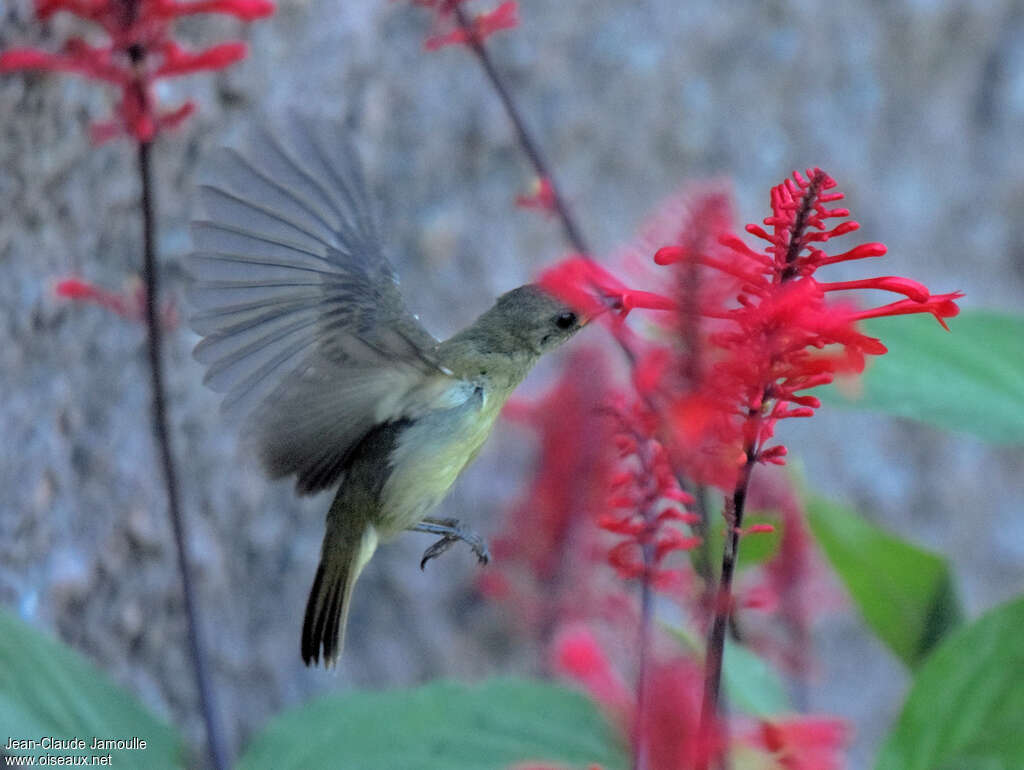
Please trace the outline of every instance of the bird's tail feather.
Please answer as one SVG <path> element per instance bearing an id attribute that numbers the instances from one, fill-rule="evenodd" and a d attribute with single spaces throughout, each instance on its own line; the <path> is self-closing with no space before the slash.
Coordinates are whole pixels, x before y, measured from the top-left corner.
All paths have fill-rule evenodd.
<path id="1" fill-rule="evenodd" d="M 360 573 L 375 551 L 378 543 L 378 535 L 372 524 L 367 523 L 361 537 L 345 538 L 344 542 L 332 541 L 330 530 L 326 537 L 322 556 L 307 603 L 302 634 L 302 657 L 307 666 L 320 663 L 321 649 L 325 668 L 335 664 L 343 649 L 348 612 L 354 585 Z"/>

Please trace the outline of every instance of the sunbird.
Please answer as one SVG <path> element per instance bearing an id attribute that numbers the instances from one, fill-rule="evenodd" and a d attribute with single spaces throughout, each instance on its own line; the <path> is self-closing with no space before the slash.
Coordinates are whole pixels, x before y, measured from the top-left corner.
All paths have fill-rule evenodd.
<path id="1" fill-rule="evenodd" d="M 222 147 L 210 157 L 199 192 L 202 213 L 192 224 L 194 253 L 190 256 L 192 327 L 202 337 L 193 354 L 206 368 L 204 383 L 224 395 L 222 410 L 239 421 L 243 438 L 270 477 L 294 476 L 298 495 L 338 488 L 327 514 L 321 556 L 305 610 L 300 651 L 305 664 L 333 665 L 341 654 L 354 583 L 380 544 L 408 529 L 442 536 L 424 552 L 421 566 L 460 540 L 468 542 L 484 564 L 489 556 L 484 541 L 455 520 L 428 516 L 484 444 L 504 403 L 541 356 L 570 339 L 587 321 L 584 315 L 532 283 L 510 290 L 469 326 L 443 342 L 435 339 L 405 307 L 395 271 L 383 252 L 380 225 L 356 154 L 335 123 L 293 117 L 284 122 L 256 124 L 243 151 Z"/>

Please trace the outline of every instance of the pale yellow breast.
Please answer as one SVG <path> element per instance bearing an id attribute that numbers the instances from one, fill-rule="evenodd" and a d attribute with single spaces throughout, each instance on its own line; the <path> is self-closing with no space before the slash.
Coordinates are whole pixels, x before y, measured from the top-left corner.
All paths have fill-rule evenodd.
<path id="1" fill-rule="evenodd" d="M 391 458 L 392 470 L 381 493 L 381 515 L 379 528 L 383 537 L 390 537 L 422 520 L 441 501 L 457 478 L 480 449 L 490 433 L 503 401 L 467 384 L 466 398 L 461 405 L 425 415 L 403 431 Z"/>

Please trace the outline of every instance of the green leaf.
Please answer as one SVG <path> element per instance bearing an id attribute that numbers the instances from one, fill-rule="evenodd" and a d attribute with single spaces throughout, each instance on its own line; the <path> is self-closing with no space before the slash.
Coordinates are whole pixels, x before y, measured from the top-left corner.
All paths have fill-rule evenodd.
<path id="1" fill-rule="evenodd" d="M 783 681 L 777 671 L 768 663 L 747 647 L 727 639 L 723 663 L 723 679 L 728 703 L 735 706 L 746 714 L 757 717 L 769 717 L 792 711 Z"/>
<path id="2" fill-rule="evenodd" d="M 254 740 L 237 766 L 241 769 L 334 767 L 369 768 L 400 768 L 408 770 L 504 770 L 513 764 L 529 760 L 555 762 L 578 768 L 597 763 L 607 770 L 626 767 L 627 762 L 617 735 L 592 702 L 578 692 L 536 681 L 502 679 L 474 685 L 438 681 L 413 690 L 353 693 L 328 697 L 291 711 L 273 720 Z"/>
<path id="3" fill-rule="evenodd" d="M 812 531 L 869 626 L 909 666 L 916 666 L 939 640 L 961 620 L 962 615 L 947 562 L 943 557 L 902 540 L 861 518 L 851 509 L 814 497 L 808 501 L 808 520 Z"/>
<path id="4" fill-rule="evenodd" d="M 842 386 L 822 389 L 822 399 L 832 403 L 876 410 L 912 419 L 945 429 L 971 433 L 988 441 L 1005 444 L 1024 444 L 1024 411 L 1020 407 L 1024 397 L 1024 318 L 991 312 L 967 311 L 948 321 L 952 332 L 946 332 L 929 316 L 904 316 L 871 320 L 863 324 L 867 334 L 880 338 L 890 353 L 870 359 L 864 376 L 856 385 L 863 391 L 856 395 L 844 395 Z"/>
<path id="5" fill-rule="evenodd" d="M 1018 770 L 1024 766 L 1024 651 L 1020 636 L 1024 625 L 1024 598 L 1018 598 L 991 611 L 975 622 L 954 632 L 938 647 L 919 669 L 899 719 L 880 752 L 876 770 Z"/>
<path id="6" fill-rule="evenodd" d="M 174 730 L 151 714 L 131 695 L 115 685 L 97 668 L 74 650 L 34 629 L 7 611 L 0 609 L 0 723 L 4 729 L 4 742 L 9 738 L 38 740 L 46 736 L 64 739 L 83 739 L 87 748 L 83 751 L 30 749 L 13 753 L 68 755 L 112 754 L 111 766 L 166 768 L 184 768 L 180 738 Z M 146 741 L 145 749 L 89 751 L 93 739 L 129 739 L 133 737 Z"/>
<path id="7" fill-rule="evenodd" d="M 743 528 L 758 524 L 769 524 L 774 528 L 774 532 L 760 532 L 741 536 L 738 559 L 736 569 L 741 572 L 769 561 L 778 554 L 784 523 L 778 513 L 770 511 L 748 511 L 743 518 Z M 716 575 L 720 570 L 720 560 L 724 545 L 725 520 L 720 514 L 713 514 L 711 518 L 712 523 L 709 529 L 707 548 L 712 557 L 713 567 Z"/>
<path id="8" fill-rule="evenodd" d="M 727 639 L 723 662 L 722 678 L 727 702 L 747 715 L 758 717 L 768 717 L 793 711 L 782 679 L 776 670 L 767 662 L 745 646 Z M 688 652 L 702 656 L 704 647 L 689 629 L 672 626 L 665 626 L 666 630 L 674 636 Z"/>

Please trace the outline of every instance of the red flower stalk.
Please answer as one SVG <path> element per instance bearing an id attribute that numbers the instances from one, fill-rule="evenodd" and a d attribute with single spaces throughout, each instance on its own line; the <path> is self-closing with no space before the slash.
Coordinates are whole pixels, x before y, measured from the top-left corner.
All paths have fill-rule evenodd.
<path id="1" fill-rule="evenodd" d="M 109 40 L 103 46 L 91 46 L 78 37 L 67 40 L 59 54 L 32 48 L 11 49 L 0 53 L 0 73 L 31 69 L 65 72 L 116 85 L 121 92 L 116 119 L 95 124 L 92 129 L 93 141 L 102 142 L 124 133 L 141 142 L 151 142 L 159 131 L 176 126 L 195 110 L 191 101 L 170 110 L 159 110 L 152 88 L 157 79 L 223 69 L 246 56 L 246 44 L 236 41 L 220 44 L 199 52 L 184 51 L 171 37 L 171 27 L 177 18 L 203 13 L 226 14 L 247 22 L 268 16 L 275 10 L 270 0 L 199 0 L 182 4 L 173 0 L 36 0 L 37 18 L 44 19 L 63 10 L 100 26 Z"/>
<path id="2" fill-rule="evenodd" d="M 677 246 L 659 250 L 654 259 L 660 264 L 672 264 L 689 259 L 741 281 L 736 307 L 705 310 L 704 314 L 729 324 L 708 338 L 721 352 L 721 359 L 713 366 L 711 380 L 719 391 L 721 409 L 734 415 L 735 435 L 721 436 L 728 443 L 738 440 L 736 484 L 725 508 L 728 530 L 708 647 L 702 722 L 707 733 L 716 722 L 725 631 L 732 608 L 732 584 L 750 475 L 755 463 L 784 463 L 785 447 L 767 446 L 780 419 L 812 416 L 820 401 L 802 392 L 831 381 L 838 371 L 861 371 L 866 356 L 886 353 L 884 344 L 857 331 L 855 322 L 864 317 L 919 312 L 932 313 L 939 320 L 956 314 L 958 294 L 931 296 L 925 287 L 909 280 L 890 277 L 821 285 L 813 277 L 819 267 L 837 262 L 884 255 L 883 244 L 866 244 L 832 257 L 816 245 L 858 229 L 858 223 L 847 220 L 830 227 L 828 220 L 849 216 L 845 208 L 828 208 L 843 195 L 829 192 L 836 183 L 820 169 L 813 169 L 806 179 L 798 173 L 771 190 L 772 215 L 763 221 L 772 232 L 753 224 L 746 231 L 769 242 L 764 252 L 755 252 L 737 238 L 727 236 L 719 241 L 733 251 L 734 259 L 728 263 L 682 252 Z M 901 294 L 909 298 L 865 313 L 825 302 L 826 292 L 868 287 Z"/>
<path id="3" fill-rule="evenodd" d="M 247 21 L 270 15 L 275 7 L 267 0 L 197 0 L 188 4 L 171 0 L 36 0 L 36 14 L 42 20 L 62 10 L 100 26 L 108 36 L 105 45 L 91 45 L 79 38 L 68 39 L 58 54 L 32 48 L 11 49 L 0 54 L 0 73 L 30 69 L 67 72 L 118 86 L 121 95 L 113 119 L 92 126 L 92 139 L 98 143 L 125 134 L 137 141 L 144 286 L 133 301 L 77 280 L 62 281 L 57 292 L 72 299 L 95 302 L 130 318 L 138 313 L 147 325 L 153 425 L 172 527 L 189 642 L 200 705 L 208 739 L 211 765 L 219 770 L 228 766 L 227 753 L 218 720 L 205 657 L 200 621 L 195 605 L 178 484 L 178 472 L 171 443 L 162 360 L 162 337 L 168 314 L 161 318 L 156 246 L 156 211 L 153 181 L 152 142 L 160 130 L 177 125 L 194 111 L 191 101 L 170 110 L 159 110 L 153 84 L 159 79 L 226 67 L 244 57 L 246 49 L 242 42 L 227 42 L 195 53 L 182 49 L 170 36 L 175 19 L 200 13 L 222 13 Z"/>
<path id="4" fill-rule="evenodd" d="M 518 3 L 514 0 L 508 0 L 490 11 L 479 14 L 466 26 L 458 25 L 446 32 L 440 32 L 427 38 L 423 47 L 428 51 L 435 51 L 445 46 L 479 44 L 498 31 L 514 28 L 518 26 Z M 435 8 L 438 12 L 438 23 L 448 23 L 447 18 L 461 0 L 432 0 L 420 1 L 414 0 L 415 4 Z"/>
<path id="5" fill-rule="evenodd" d="M 690 525 L 697 521 L 697 517 L 677 505 L 692 502 L 692 498 L 680 489 L 671 468 L 666 450 L 652 435 L 657 420 L 643 407 L 638 405 L 629 410 L 621 407 L 612 412 L 618 424 L 616 443 L 622 458 L 622 469 L 612 480 L 609 504 L 613 512 L 600 516 L 597 523 L 601 528 L 624 538 L 609 551 L 608 561 L 623 579 L 639 578 L 658 587 L 667 587 L 682 578 L 681 572 L 663 570 L 660 563 L 672 552 L 691 549 L 700 543 L 700 538 L 689 536 L 670 524 L 674 522 Z"/>
<path id="6" fill-rule="evenodd" d="M 712 604 L 714 619 L 708 645 L 704 710 L 705 738 L 717 719 L 717 703 L 725 630 L 732 606 L 731 586 L 751 470 L 757 464 L 784 464 L 786 447 L 771 443 L 778 420 L 812 416 L 820 402 L 805 391 L 831 381 L 837 373 L 862 371 L 866 357 L 887 352 L 881 342 L 858 331 L 855 322 L 865 318 L 919 312 L 931 313 L 941 322 L 957 313 L 957 294 L 932 295 L 922 284 L 894 276 L 830 283 L 818 282 L 815 271 L 826 265 L 884 255 L 885 246 L 871 242 L 832 256 L 823 250 L 826 241 L 858 229 L 854 221 L 831 222 L 848 216 L 848 210 L 833 206 L 841 197 L 829 175 L 816 169 L 775 186 L 771 194 L 772 216 L 746 230 L 769 244 L 759 253 L 728 232 L 718 232 L 714 243 L 705 238 L 682 238 L 655 253 L 655 263 L 673 268 L 674 296 L 634 292 L 587 259 L 573 256 L 545 274 L 541 282 L 560 297 L 591 316 L 613 308 L 624 315 L 632 306 L 670 310 L 668 328 L 675 333 L 668 344 L 653 345 L 632 356 L 634 383 L 646 406 L 665 425 L 665 434 L 671 438 L 672 466 L 697 483 L 714 483 L 730 493 L 725 506 L 727 534 L 720 586 Z M 825 301 L 829 293 L 865 288 L 900 294 L 898 302 L 867 310 Z M 636 570 L 638 564 L 619 559 L 618 567 Z"/>
<path id="7" fill-rule="evenodd" d="M 958 312 L 955 301 L 961 294 L 931 295 L 924 285 L 894 276 L 822 284 L 813 277 L 820 266 L 885 254 L 884 244 L 868 243 L 831 257 L 820 248 L 829 239 L 857 230 L 858 223 L 847 220 L 830 227 L 827 220 L 848 216 L 847 209 L 828 207 L 843 196 L 832 191 L 836 182 L 816 168 L 805 178 L 797 173 L 771 191 L 772 215 L 763 221 L 766 227 L 749 225 L 747 231 L 769 242 L 764 252 L 756 252 L 735 236 L 719 234 L 717 248 L 674 245 L 657 250 L 655 262 L 676 267 L 681 282 L 734 287 L 734 305 L 701 291 L 690 302 L 691 313 L 678 313 L 679 335 L 697 335 L 705 339 L 704 353 L 712 359 L 708 367 L 696 367 L 701 376 L 680 387 L 679 381 L 653 379 L 671 403 L 669 411 L 677 432 L 690 444 L 716 444 L 715 457 L 734 457 L 726 475 L 708 479 L 726 488 L 734 488 L 738 469 L 747 461 L 784 464 L 785 447 L 767 445 L 780 419 L 811 416 L 820 402 L 802 391 L 831 382 L 836 373 L 862 371 L 866 356 L 885 353 L 882 343 L 857 331 L 855 322 L 865 318 L 918 312 L 931 313 L 941 322 Z M 827 293 L 858 289 L 876 289 L 900 294 L 907 299 L 866 311 L 826 302 Z M 695 370 L 685 357 L 675 366 Z M 699 322 L 705 331 L 692 331 Z"/>

